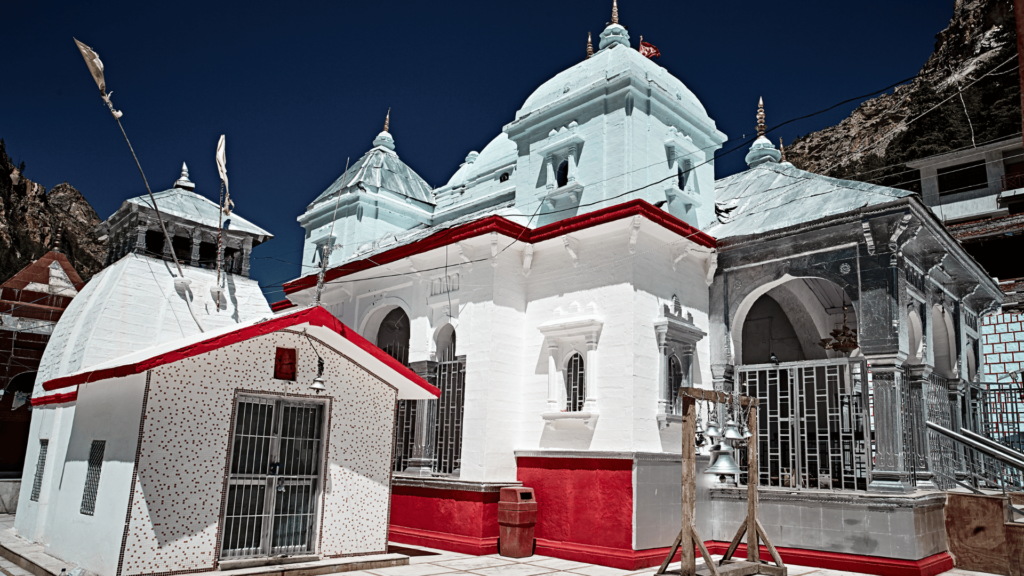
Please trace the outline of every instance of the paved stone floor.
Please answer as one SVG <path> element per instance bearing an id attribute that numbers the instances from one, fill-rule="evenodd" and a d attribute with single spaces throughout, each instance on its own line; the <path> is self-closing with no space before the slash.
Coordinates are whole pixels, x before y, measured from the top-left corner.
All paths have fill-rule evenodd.
<path id="1" fill-rule="evenodd" d="M 537 576 L 651 576 L 656 572 L 657 566 L 637 571 L 629 571 L 541 556 L 518 559 L 505 558 L 497 555 L 485 556 L 473 556 L 395 543 L 392 551 L 403 553 L 402 548 L 431 552 L 437 555 L 410 556 L 410 565 L 404 566 L 371 570 L 355 573 L 347 573 L 346 576 Z M 862 576 L 858 573 L 788 565 L 790 576 Z M 993 576 L 983 573 L 954 569 L 941 576 Z M 703 562 L 698 559 L 697 568 L 703 567 Z M 679 564 L 674 563 L 671 568 L 678 570 Z M 713 555 L 713 559 L 721 559 L 720 555 Z"/>

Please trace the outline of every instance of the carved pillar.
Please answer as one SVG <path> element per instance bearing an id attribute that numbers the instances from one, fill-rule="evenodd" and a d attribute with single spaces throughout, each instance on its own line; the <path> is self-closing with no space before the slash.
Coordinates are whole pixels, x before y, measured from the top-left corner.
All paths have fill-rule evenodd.
<path id="1" fill-rule="evenodd" d="M 194 267 L 199 267 L 200 244 L 202 236 L 200 227 L 196 227 L 192 229 L 191 242 L 190 265 Z"/>
<path id="2" fill-rule="evenodd" d="M 416 400 L 416 411 L 414 427 L 414 437 L 411 453 L 405 473 L 409 475 L 428 476 L 432 474 L 435 448 L 434 429 L 435 417 L 437 409 L 437 399 L 431 400 Z M 436 385 L 437 362 L 431 361 L 410 362 L 410 368 L 429 383 Z"/>
<path id="3" fill-rule="evenodd" d="M 926 422 L 929 418 L 928 388 L 931 384 L 929 378 L 933 369 L 926 365 L 907 366 L 907 380 L 909 389 L 911 408 L 911 422 L 914 441 L 914 452 L 909 455 L 915 468 L 917 476 L 917 487 L 923 489 L 937 489 L 933 479 L 933 469 L 939 462 L 932 462 L 932 454 Z"/>
<path id="4" fill-rule="evenodd" d="M 577 144 L 570 145 L 568 156 L 568 182 L 576 182 L 577 158 Z"/>
<path id="5" fill-rule="evenodd" d="M 137 221 L 136 236 L 134 251 L 137 254 L 144 255 L 146 251 L 146 233 L 148 229 L 148 222 L 141 218 Z"/>
<path id="6" fill-rule="evenodd" d="M 964 390 L 963 381 L 958 379 L 949 379 L 947 382 L 949 404 L 949 408 L 952 413 L 950 420 L 953 426 L 953 430 L 959 432 L 964 425 L 963 420 L 963 412 Z M 957 460 L 958 464 L 958 476 L 964 477 L 967 473 L 967 465 L 968 453 L 964 446 L 959 442 L 955 442 L 958 456 Z"/>
<path id="7" fill-rule="evenodd" d="M 173 246 L 170 241 L 174 236 L 174 228 L 168 223 L 166 225 L 168 234 L 163 236 L 163 244 L 162 257 L 166 260 L 175 260 L 176 256 L 173 250 Z"/>
<path id="8" fill-rule="evenodd" d="M 548 412 L 560 412 L 562 408 L 559 404 L 559 387 L 563 384 L 559 374 L 557 358 L 559 348 L 557 342 L 551 341 L 548 345 Z"/>
<path id="9" fill-rule="evenodd" d="M 587 348 L 585 370 L 584 374 L 585 378 L 586 398 L 583 411 L 592 413 L 596 411 L 596 390 L 597 356 L 596 352 L 597 340 L 597 333 L 591 333 L 586 335 L 586 344 Z"/>
<path id="10" fill-rule="evenodd" d="M 252 248 L 252 236 L 246 236 L 242 242 L 241 265 L 240 272 L 242 276 L 247 277 L 249 276 L 249 261 Z"/>
<path id="11" fill-rule="evenodd" d="M 907 473 L 905 428 L 906 384 L 900 361 L 894 356 L 867 357 L 873 384 L 876 457 L 870 476 L 869 491 L 897 493 L 907 493 L 913 490 Z"/>
<path id="12" fill-rule="evenodd" d="M 546 184 L 546 188 L 549 190 L 553 190 L 556 186 L 556 178 L 554 162 L 554 157 L 549 154 L 545 156 Z"/>
<path id="13" fill-rule="evenodd" d="M 669 414 L 670 385 L 669 378 L 669 350 L 666 324 L 663 326 L 656 326 L 656 334 L 658 343 L 659 355 L 659 376 L 660 382 L 657 414 Z"/>

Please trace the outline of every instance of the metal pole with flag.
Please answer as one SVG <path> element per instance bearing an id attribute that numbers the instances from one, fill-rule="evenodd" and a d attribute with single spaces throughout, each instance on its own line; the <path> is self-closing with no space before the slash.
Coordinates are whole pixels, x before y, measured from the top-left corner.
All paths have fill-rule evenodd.
<path id="1" fill-rule="evenodd" d="M 218 141 L 216 152 L 216 160 L 219 176 L 221 180 L 222 195 L 219 206 L 218 238 L 217 255 L 217 286 L 220 287 L 220 280 L 222 264 L 222 228 L 224 216 L 230 216 L 234 203 L 230 199 L 229 183 L 226 166 L 226 139 L 225 135 L 221 135 Z"/>
<path id="2" fill-rule="evenodd" d="M 106 91 L 104 72 L 104 66 L 98 55 L 93 49 L 74 38 L 74 40 L 86 63 L 89 70 L 101 93 L 101 97 L 108 107 L 118 125 L 141 174 L 154 209 L 157 215 L 167 246 L 173 246 L 162 217 L 143 170 L 121 123 L 122 112 L 114 109 L 111 99 L 112 93 Z M 180 277 L 184 280 L 184 274 L 172 248 L 172 255 Z"/>

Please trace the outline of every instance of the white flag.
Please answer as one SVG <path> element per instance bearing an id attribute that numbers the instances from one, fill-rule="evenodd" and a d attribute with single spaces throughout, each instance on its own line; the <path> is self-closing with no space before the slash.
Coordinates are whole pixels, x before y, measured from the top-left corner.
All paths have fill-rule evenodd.
<path id="1" fill-rule="evenodd" d="M 216 156 L 216 162 L 220 178 L 224 185 L 226 193 L 223 206 L 221 208 L 225 215 L 230 215 L 234 203 L 230 200 L 230 196 L 226 164 L 226 140 L 225 135 L 221 135 L 217 145 Z"/>
<path id="2" fill-rule="evenodd" d="M 91 48 L 76 39 L 74 39 L 101 93 L 106 95 L 106 91 L 104 77 L 104 66 L 97 53 Z"/>

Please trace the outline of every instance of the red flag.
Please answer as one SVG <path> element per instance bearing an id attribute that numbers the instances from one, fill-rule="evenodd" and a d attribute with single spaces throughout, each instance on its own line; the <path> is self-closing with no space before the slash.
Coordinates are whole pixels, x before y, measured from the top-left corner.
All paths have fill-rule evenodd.
<path id="1" fill-rule="evenodd" d="M 643 37 L 641 35 L 640 42 L 639 53 L 644 56 L 650 58 L 655 58 L 661 55 L 660 51 L 653 45 L 649 43 L 643 41 Z"/>

